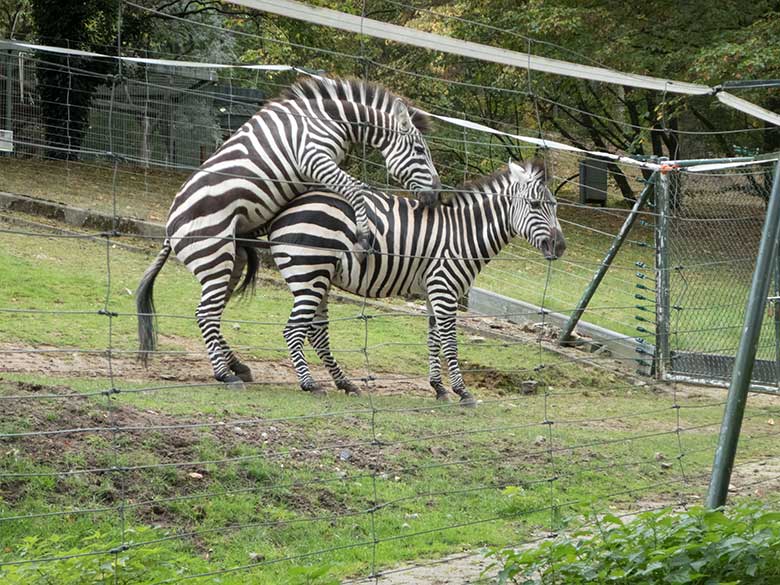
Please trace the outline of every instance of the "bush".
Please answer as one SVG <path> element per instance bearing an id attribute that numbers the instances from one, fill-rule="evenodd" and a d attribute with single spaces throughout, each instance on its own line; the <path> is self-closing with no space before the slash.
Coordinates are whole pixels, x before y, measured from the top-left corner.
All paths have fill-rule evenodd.
<path id="1" fill-rule="evenodd" d="M 525 550 L 506 550 L 495 553 L 503 567 L 497 580 L 501 584 L 512 583 L 523 585 L 606 583 L 641 585 L 734 585 L 739 584 L 764 585 L 780 583 L 780 514 L 753 504 L 715 511 L 696 507 L 680 513 L 669 510 L 641 513 L 632 521 L 626 522 L 610 514 L 593 518 L 589 526 L 546 542 L 537 547 Z"/>

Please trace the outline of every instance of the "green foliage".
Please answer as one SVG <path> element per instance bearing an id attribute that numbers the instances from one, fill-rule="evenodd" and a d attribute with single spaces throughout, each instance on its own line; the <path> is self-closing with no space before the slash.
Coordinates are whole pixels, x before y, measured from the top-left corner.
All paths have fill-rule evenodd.
<path id="1" fill-rule="evenodd" d="M 46 537 L 30 536 L 23 538 L 8 558 L 25 561 L 55 557 L 71 557 L 62 560 L 33 562 L 16 565 L 8 565 L 0 568 L 0 581 L 6 585 L 47 585 L 54 583 L 61 585 L 74 585 L 87 583 L 97 585 L 150 583 L 164 579 L 173 579 L 181 575 L 185 567 L 192 567 L 193 559 L 191 555 L 161 543 L 118 552 L 93 555 L 92 551 L 108 551 L 116 545 L 119 535 L 96 531 L 85 536 L 74 534 L 53 534 Z M 128 543 L 151 541 L 161 535 L 147 527 L 129 528 L 124 534 Z M 118 579 L 113 580 L 116 572 Z"/>
<path id="2" fill-rule="evenodd" d="M 708 510 L 698 506 L 679 514 L 669 509 L 638 514 L 634 520 L 627 522 L 611 514 L 593 518 L 589 526 L 525 550 L 506 550 L 496 554 L 503 564 L 498 580 L 499 584 L 512 583 L 526 585 L 608 583 L 639 585 L 732 585 L 743 584 L 760 585 L 776 583 L 780 580 L 780 513 L 751 503 L 726 510 Z"/>

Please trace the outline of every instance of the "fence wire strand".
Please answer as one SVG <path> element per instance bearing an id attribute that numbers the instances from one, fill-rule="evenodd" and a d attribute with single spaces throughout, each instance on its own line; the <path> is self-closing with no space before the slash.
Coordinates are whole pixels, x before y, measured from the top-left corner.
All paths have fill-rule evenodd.
<path id="1" fill-rule="evenodd" d="M 490 292 L 528 299 L 530 306 L 482 307 L 471 297 L 457 317 L 461 371 L 478 398 L 476 410 L 434 401 L 428 375 L 427 311 L 422 304 L 379 303 L 365 295 L 331 295 L 334 354 L 356 373 L 345 378 L 364 390 L 360 398 L 300 396 L 280 333 L 287 322 L 276 295 L 283 287 L 276 273 L 262 272 L 268 314 L 254 315 L 248 302 L 220 321 L 260 376 L 240 395 L 209 380 L 194 321 L 195 288 L 181 288 L 156 316 L 167 338 L 147 373 L 134 366 L 133 312 L 122 292 L 162 236 L 126 231 L 127 216 L 161 223 L 174 189 L 268 97 L 294 80 L 285 74 L 222 72 L 216 80 L 181 70 L 127 65 L 121 58 L 110 75 L 90 69 L 88 60 L 16 53 L 25 65 L 1 66 L 13 104 L 14 154 L 0 159 L 2 191 L 71 203 L 108 216 L 107 225 L 59 229 L 62 216 L 38 223 L 11 207 L 0 216 L 0 236 L 8 245 L 0 257 L 0 269 L 15 277 L 8 291 L 0 290 L 0 355 L 6 361 L 0 379 L 0 534 L 0 572 L 30 566 L 46 579 L 56 565 L 93 559 L 114 585 L 135 579 L 129 559 L 148 559 L 148 551 L 210 549 L 174 576 L 146 575 L 145 584 L 279 579 L 281 568 L 332 567 L 345 582 L 382 584 L 387 576 L 472 558 L 478 542 L 529 546 L 555 537 L 584 505 L 600 499 L 621 517 L 637 510 L 690 506 L 703 495 L 725 398 L 723 393 L 634 375 L 634 370 L 655 369 L 656 285 L 652 223 L 662 213 L 651 206 L 637 214 L 640 220 L 585 316 L 595 325 L 612 329 L 611 348 L 583 334 L 579 348 L 559 349 L 557 313 L 570 315 L 629 211 L 618 203 L 595 208 L 575 200 L 582 183 L 570 177 L 559 201 L 560 222 L 571 241 L 567 256 L 553 263 L 522 242 L 510 244 L 481 274 L 477 283 Z M 759 166 L 709 174 L 678 173 L 670 219 L 671 366 L 674 375 L 726 378 L 737 343 L 768 187 L 764 170 Z M 310 47 L 178 17 L 125 1 L 118 3 L 116 55 L 124 56 L 122 11 L 130 8 L 154 13 L 178 24 L 305 49 L 349 62 L 364 82 L 395 74 L 532 100 L 532 122 L 500 122 L 473 112 L 467 119 L 550 138 L 539 111 L 548 105 L 639 130 L 655 131 L 541 97 L 529 68 L 520 88 L 489 87 L 379 63 L 365 38 L 357 55 Z M 740 494 L 780 484 L 780 467 L 773 453 L 780 402 L 762 395 L 748 409 L 734 481 Z M 461 162 L 440 169 L 463 183 L 505 163 L 504 154 L 526 159 L 536 147 L 505 142 L 462 128 L 427 138 L 434 152 L 460 152 Z M 24 280 L 43 276 L 51 254 L 78 284 L 78 300 L 62 300 L 57 292 L 34 297 Z M 18 545 L 24 535 L 35 541 L 87 524 L 101 535 L 84 550 L 62 546 L 46 552 Z M 777 388 L 780 363 L 774 321 L 767 319 L 759 348 L 758 381 Z M 66 118 L 59 124 L 43 118 L 45 85 L 37 72 L 65 72 Z M 364 144 L 346 160 L 365 182 L 402 195 Z M 580 161 L 577 154 L 546 151 L 543 158 L 549 176 L 561 184 Z M 75 129 L 84 79 L 102 80 L 89 107 L 86 130 Z M 224 540 L 245 538 L 263 552 L 249 558 L 224 551 Z M 468 113 L 425 97 L 417 103 L 430 111 L 467 118 Z M 643 176 L 617 164 L 604 172 L 640 188 Z M 317 385 L 331 383 L 322 367 L 312 373 Z M 424 558 L 464 547 L 471 551 L 439 559 Z M 239 509 L 219 518 L 214 507 L 233 504 Z M 62 184 L 48 180 L 45 169 L 64 174 Z M 86 184 L 104 193 L 99 197 L 78 193 Z M 666 130 L 682 135 L 712 135 L 712 131 Z M 64 131 L 65 143 L 53 144 L 46 137 Z M 178 268 L 166 287 L 185 282 Z M 154 526 L 138 538 L 134 532 L 141 526 Z M 529 56 L 536 41 L 525 39 Z"/>

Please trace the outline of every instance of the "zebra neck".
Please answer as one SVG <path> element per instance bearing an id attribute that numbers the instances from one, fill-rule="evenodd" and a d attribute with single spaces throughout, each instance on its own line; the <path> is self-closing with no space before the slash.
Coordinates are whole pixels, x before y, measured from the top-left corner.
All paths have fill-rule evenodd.
<path id="1" fill-rule="evenodd" d="M 506 186 L 492 183 L 460 192 L 452 202 L 453 222 L 456 231 L 461 237 L 461 248 L 465 256 L 472 258 L 479 265 L 486 264 L 505 247 L 514 236 L 511 221 L 511 198 L 502 194 Z"/>
<path id="2" fill-rule="evenodd" d="M 363 144 L 383 150 L 396 139 L 396 130 L 390 127 L 391 123 L 390 115 L 384 112 L 363 104 L 351 102 L 342 102 L 334 109 L 339 113 L 338 118 L 346 124 L 349 140 L 355 144 Z"/>

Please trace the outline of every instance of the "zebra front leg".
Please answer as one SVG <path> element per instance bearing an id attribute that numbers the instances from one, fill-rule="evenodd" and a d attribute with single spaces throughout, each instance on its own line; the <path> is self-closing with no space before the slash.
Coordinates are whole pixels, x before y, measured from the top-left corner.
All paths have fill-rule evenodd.
<path id="1" fill-rule="evenodd" d="M 315 314 L 315 318 L 310 327 L 308 333 L 308 338 L 310 343 L 315 350 L 318 356 L 328 370 L 337 388 L 344 391 L 348 395 L 359 396 L 361 393 L 358 387 L 350 381 L 334 358 L 330 348 L 328 318 L 328 300 L 326 295 L 323 299 Z"/>
<path id="2" fill-rule="evenodd" d="M 428 337 L 427 341 L 429 352 L 429 380 L 431 387 L 436 391 L 436 399 L 442 401 L 448 401 L 449 399 L 447 390 L 442 383 L 441 370 L 441 362 L 440 355 L 441 345 L 435 316 L 433 315 L 429 303 L 428 305 L 429 314 L 428 321 Z"/>
<path id="3" fill-rule="evenodd" d="M 373 239 L 371 235 L 367 215 L 366 201 L 371 189 L 338 167 L 334 160 L 322 153 L 306 157 L 305 168 L 306 172 L 317 182 L 322 184 L 327 188 L 341 195 L 347 199 L 354 210 L 357 229 L 357 246 L 355 252 L 355 258 L 358 263 L 362 262 L 366 254 L 373 250 Z"/>
<path id="4" fill-rule="evenodd" d="M 436 323 L 443 353 L 448 365 L 448 372 L 453 391 L 460 396 L 460 405 L 471 407 L 476 406 L 476 401 L 466 388 L 459 364 L 458 357 L 456 322 L 457 299 L 439 299 L 433 305 Z"/>

